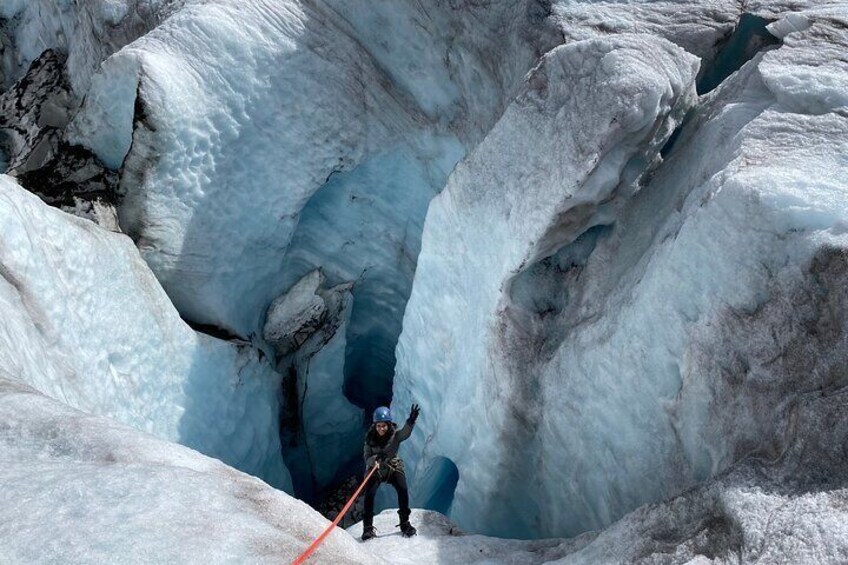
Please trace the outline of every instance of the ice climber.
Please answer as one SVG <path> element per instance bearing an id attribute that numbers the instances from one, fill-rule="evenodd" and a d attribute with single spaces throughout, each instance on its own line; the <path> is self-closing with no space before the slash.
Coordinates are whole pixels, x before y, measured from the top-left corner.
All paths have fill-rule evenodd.
<path id="1" fill-rule="evenodd" d="M 408 491 L 403 462 L 398 456 L 399 444 L 410 436 L 420 411 L 418 404 L 413 404 L 408 418 L 404 426 L 399 430 L 393 421 L 390 409 L 386 407 L 378 407 L 373 414 L 373 423 L 366 435 L 364 449 L 364 456 L 366 464 L 366 475 L 374 466 L 378 467 L 366 488 L 362 540 L 365 541 L 375 537 L 376 533 L 373 526 L 374 504 L 376 493 L 381 483 L 386 482 L 392 485 L 397 493 L 401 533 L 409 538 L 417 533 L 409 521 L 410 512 Z"/>

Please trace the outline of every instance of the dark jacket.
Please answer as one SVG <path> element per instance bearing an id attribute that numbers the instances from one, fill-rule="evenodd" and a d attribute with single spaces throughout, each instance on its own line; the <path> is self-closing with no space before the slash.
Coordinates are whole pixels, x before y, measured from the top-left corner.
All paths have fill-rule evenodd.
<path id="1" fill-rule="evenodd" d="M 377 433 L 373 424 L 366 434 L 364 449 L 364 456 L 367 469 L 371 469 L 376 461 L 388 461 L 396 459 L 400 443 L 410 437 L 415 423 L 408 421 L 399 431 L 396 424 L 392 423 L 387 433 L 381 437 Z"/>

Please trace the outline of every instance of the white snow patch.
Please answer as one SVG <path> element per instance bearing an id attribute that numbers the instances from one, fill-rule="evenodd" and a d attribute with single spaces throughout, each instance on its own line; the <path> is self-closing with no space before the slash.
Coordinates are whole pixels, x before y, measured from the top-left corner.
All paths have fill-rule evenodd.
<path id="1" fill-rule="evenodd" d="M 94 564 L 107 563 L 157 564 L 290 563 L 324 530 L 328 522 L 304 504 L 254 478 L 187 448 L 159 440 L 111 420 L 78 412 L 46 397 L 14 379 L 0 376 L 0 482 L 0 532 L 2 561 L 12 563 Z M 370 554 L 340 529 L 330 535 L 311 562 L 348 564 L 384 562 Z"/>

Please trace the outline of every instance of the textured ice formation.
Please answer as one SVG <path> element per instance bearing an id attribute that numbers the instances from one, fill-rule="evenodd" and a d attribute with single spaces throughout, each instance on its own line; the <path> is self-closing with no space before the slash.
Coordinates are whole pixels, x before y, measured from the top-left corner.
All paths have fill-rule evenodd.
<path id="1" fill-rule="evenodd" d="M 447 12 L 437 6 L 382 3 L 366 8 L 345 2 L 315 5 L 218 0 L 183 7 L 147 34 L 105 61 L 73 126 L 73 140 L 87 145 L 111 168 L 122 167 L 121 189 L 126 195 L 120 214 L 122 228 L 133 237 L 181 313 L 194 322 L 222 327 L 242 337 L 258 331 L 268 304 L 308 271 L 322 266 L 333 284 L 360 280 L 351 331 L 377 350 L 384 384 L 390 380 L 401 312 L 407 296 L 427 202 L 440 188 L 453 165 L 498 116 L 507 94 L 538 56 L 537 38 L 546 29 L 526 4 L 510 2 Z M 498 37 L 461 33 L 460 19 L 498 32 Z M 391 319 L 383 329 L 368 311 L 375 302 L 385 305 Z M 316 229 L 340 236 L 317 240 L 309 236 Z M 342 215 L 324 216 L 342 207 Z M 377 286 L 386 288 L 384 303 Z M 497 56 L 510 48 L 510 58 Z"/>
<path id="2" fill-rule="evenodd" d="M 800 447 L 811 443 L 844 445 L 844 425 L 822 425 L 818 415 L 797 409 L 807 395 L 836 394 L 845 386 L 844 269 L 848 200 L 843 164 L 846 147 L 844 10 L 828 8 L 804 13 L 808 27 L 794 14 L 770 27 L 784 44 L 757 56 L 702 101 L 664 161 L 628 191 L 628 175 L 618 175 L 615 141 L 608 141 L 603 113 L 640 105 L 616 100 L 610 88 L 598 88 L 579 111 L 565 112 L 558 138 L 537 127 L 531 137 L 518 128 L 536 109 L 520 97 L 471 157 L 459 166 L 428 213 L 418 270 L 399 346 L 394 400 L 402 405 L 414 398 L 429 407 L 405 450 L 417 495 L 430 468 L 444 457 L 455 463 L 460 475 L 449 515 L 471 530 L 523 536 L 566 535 L 602 528 L 642 503 L 663 499 L 725 470 L 746 457 L 781 462 L 810 483 L 799 492 L 821 488 L 821 481 L 842 481 L 834 470 L 845 456 L 839 447 L 828 470 L 817 471 L 817 455 Z M 568 168 L 570 156 L 623 183 L 614 197 L 585 190 L 600 185 Z M 620 80 L 655 74 L 595 64 Z M 585 135 L 578 147 L 547 158 L 548 147 Z M 784 503 L 800 487 L 777 483 Z M 827 517 L 838 556 L 842 534 Z M 550 204 L 555 194 L 568 195 L 559 209 Z M 594 158 L 589 144 L 599 144 L 605 158 Z M 803 556 L 813 547 L 793 537 Z M 533 138 L 532 148 L 514 142 Z M 569 74 L 568 87 L 581 82 Z"/>
<path id="3" fill-rule="evenodd" d="M 299 349 L 327 320 L 338 316 L 343 306 L 340 299 L 330 300 L 341 293 L 322 291 L 321 287 L 325 279 L 319 270 L 314 270 L 305 276 L 271 304 L 266 319 L 263 335 L 266 341 L 274 346 L 277 353 L 281 357 Z"/>
<path id="4" fill-rule="evenodd" d="M 583 232 L 612 221 L 617 201 L 627 198 L 630 186 L 692 103 L 697 64 L 693 57 L 668 42 L 643 36 L 619 36 L 558 47 L 526 79 L 526 87 L 474 153 L 457 167 L 446 188 L 430 206 L 414 289 L 404 319 L 394 397 L 402 406 L 414 399 L 430 407 L 422 422 L 423 433 L 415 433 L 406 452 L 415 463 L 416 473 L 423 472 L 431 457 L 444 456 L 456 463 L 460 476 L 452 511 L 461 524 L 479 530 L 531 535 L 534 525 L 521 521 L 533 513 L 524 493 L 533 488 L 524 476 L 521 489 L 512 489 L 523 502 L 510 500 L 510 479 L 497 475 L 507 461 L 519 466 L 533 465 L 536 459 L 520 451 L 528 447 L 514 444 L 512 417 L 540 418 L 530 400 L 534 385 L 527 374 L 511 377 L 509 368 L 521 373 L 526 356 L 540 353 L 517 343 L 506 348 L 494 342 L 495 334 L 509 329 L 497 320 L 516 275 L 575 240 Z M 495 489 L 501 492 L 496 505 L 485 502 Z M 514 139 L 535 139 L 533 144 L 515 144 Z M 537 468 L 532 475 L 544 479 Z"/>
<path id="5" fill-rule="evenodd" d="M 566 42 L 575 41 L 625 33 L 641 33 L 664 38 L 682 47 L 691 53 L 708 61 L 712 60 L 722 43 L 722 39 L 731 33 L 742 13 L 740 3 L 733 0 L 712 0 L 704 2 L 686 2 L 663 0 L 648 2 L 630 2 L 618 0 L 571 0 L 553 2 L 551 9 L 556 23 Z"/>
<path id="6" fill-rule="evenodd" d="M 183 322 L 128 237 L 109 232 L 43 204 L 38 198 L 19 187 L 9 176 L 0 176 L 0 276 L 0 298 L 3 314 L 0 324 L 0 368 L 50 397 L 87 412 L 109 416 L 166 440 L 177 441 L 231 464 L 283 488 L 290 488 L 288 473 L 282 463 L 277 429 L 279 377 L 263 354 L 248 344 L 227 343 L 195 332 Z"/>
<path id="7" fill-rule="evenodd" d="M 0 88 L 5 89 L 24 75 L 31 64 L 48 48 L 67 54 L 69 76 L 75 95 L 82 99 L 88 89 L 91 78 L 102 61 L 125 45 L 146 33 L 185 2 L 181 0 L 89 0 L 85 2 L 74 2 L 47 0 L 5 0 L 0 7 L 0 39 L 5 47 L 0 54 Z"/>
<path id="8" fill-rule="evenodd" d="M 389 402 L 401 319 L 412 283 L 425 213 L 431 198 L 441 190 L 453 166 L 492 125 L 528 69 L 558 38 L 546 21 L 549 11 L 540 2 L 498 2 L 447 10 L 440 2 L 398 3 L 345 2 L 313 3 L 220 0 L 184 5 L 147 34 L 110 57 L 92 79 L 84 107 L 70 128 L 72 141 L 84 144 L 110 167 L 120 170 L 120 227 L 133 238 L 185 320 L 245 338 L 262 331 L 268 306 L 312 270 L 321 267 L 329 287 L 353 282 L 350 318 L 344 327 L 344 358 L 332 363 L 344 380 L 344 399 L 366 410 Z M 362 433 L 360 423 L 340 434 Z M 296 418 L 307 426 L 310 413 Z"/>
<path id="9" fill-rule="evenodd" d="M 155 438 L 107 418 L 85 414 L 46 397 L 7 374 L 5 369 L 0 370 L 0 479 L 0 536 L 4 563 L 40 563 L 89 564 L 141 562 L 151 564 L 290 563 L 329 523 L 306 505 L 252 477 L 184 447 Z M 341 530 L 330 535 L 312 560 L 316 563 L 384 563 Z"/>
<path id="10" fill-rule="evenodd" d="M 363 433 L 363 411 L 348 402 L 344 394 L 344 368 L 346 360 L 347 331 L 353 304 L 349 283 L 326 289 L 324 274 L 316 270 L 306 275 L 272 305 L 267 316 L 264 338 L 275 347 L 279 359 L 277 370 L 284 375 L 281 426 L 283 452 L 292 476 L 295 495 L 312 503 L 330 487 L 358 471 L 361 465 L 361 441 Z"/>
<path id="11" fill-rule="evenodd" d="M 79 138 L 113 168 L 124 164 L 122 183 L 128 195 L 121 210 L 121 225 L 131 234 L 179 310 L 192 321 L 220 326 L 244 337 L 257 329 L 266 306 L 285 288 L 281 284 L 281 264 L 302 208 L 330 176 L 360 163 L 364 151 L 399 128 L 390 121 L 405 114 L 386 92 L 364 86 L 377 83 L 377 74 L 362 51 L 352 40 L 327 28 L 313 9 L 292 3 L 214 2 L 184 8 L 150 33 L 109 59 L 95 78 L 84 112 L 78 120 Z M 380 120 L 377 107 L 393 118 Z M 230 39 L 210 42 L 209 37 Z"/>

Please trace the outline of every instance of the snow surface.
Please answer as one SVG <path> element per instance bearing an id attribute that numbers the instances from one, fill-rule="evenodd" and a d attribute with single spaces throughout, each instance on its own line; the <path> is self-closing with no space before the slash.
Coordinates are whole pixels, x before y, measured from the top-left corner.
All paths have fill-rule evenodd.
<path id="1" fill-rule="evenodd" d="M 50 397 L 87 412 L 109 416 L 164 439 L 180 442 L 263 478 L 282 488 L 291 488 L 288 472 L 282 464 L 277 426 L 279 376 L 262 353 L 247 344 L 229 343 L 196 333 L 183 322 L 130 239 L 49 207 L 5 175 L 0 176 L 0 276 L 0 298 L 3 314 L 0 324 L 0 367 Z"/>
<path id="2" fill-rule="evenodd" d="M 617 184 L 621 167 L 603 115 L 624 105 L 610 88 L 595 88 L 579 110 L 557 112 L 550 81 L 536 80 L 547 99 L 520 96 L 477 150 L 459 166 L 428 212 L 418 269 L 399 345 L 394 402 L 402 406 L 414 399 L 427 407 L 415 433 L 402 449 L 418 500 L 437 494 L 420 490 L 432 462 L 448 457 L 460 471 L 450 516 L 468 530 L 518 536 L 572 535 L 602 528 L 640 505 L 672 496 L 717 474 L 748 455 L 770 459 L 821 434 L 821 441 L 842 445 L 840 426 L 809 426 L 803 433 L 792 427 L 798 395 L 845 386 L 845 333 L 838 290 L 846 284 L 840 270 L 848 240 L 848 192 L 844 173 L 848 122 L 844 118 L 845 7 L 804 14 L 816 23 L 786 36 L 781 47 L 761 54 L 704 99 L 688 119 L 669 156 L 629 190 L 627 175 L 613 200 L 567 160 L 595 165 L 590 143 L 605 149 L 596 169 Z M 634 46 L 636 62 L 650 54 L 652 72 L 630 69 L 612 77 L 656 77 L 658 46 Z M 816 457 L 808 453 L 785 465 L 814 475 Z M 549 149 L 577 137 L 577 149 L 548 154 Z M 841 551 L 842 530 L 827 522 L 836 548 Z M 529 128 L 536 113 L 548 116 L 544 127 Z M 588 45 L 578 43 L 553 51 L 562 55 Z M 570 74 L 569 87 L 580 88 L 580 81 Z M 616 36 L 619 42 L 649 40 Z M 514 142 L 533 138 L 532 147 Z M 564 206 L 551 200 L 565 194 Z M 789 20 L 774 27 L 789 30 Z"/>
<path id="3" fill-rule="evenodd" d="M 79 412 L 40 394 L 3 370 L 0 376 L 0 479 L 4 485 L 0 492 L 0 560 L 5 563 L 74 564 L 124 563 L 128 564 L 219 563 L 290 563 L 329 523 L 304 504 L 258 480 L 182 446 L 163 441 L 111 420 Z M 364 551 L 357 542 L 340 530 L 330 535 L 311 562 L 348 564 L 382 562 Z"/>
<path id="4" fill-rule="evenodd" d="M 508 565 L 552 563 L 591 542 L 591 537 L 573 541 L 552 539 L 546 540 L 511 540 L 468 534 L 444 516 L 436 512 L 413 509 L 410 519 L 418 531 L 418 535 L 408 539 L 402 536 L 398 527 L 398 518 L 395 510 L 386 510 L 374 517 L 374 525 L 377 531 L 377 537 L 365 543 L 366 547 L 376 555 L 383 556 L 388 562 L 398 565 L 463 564 L 471 565 L 498 564 Z M 362 523 L 347 528 L 350 534 L 358 538 L 362 533 Z"/>

